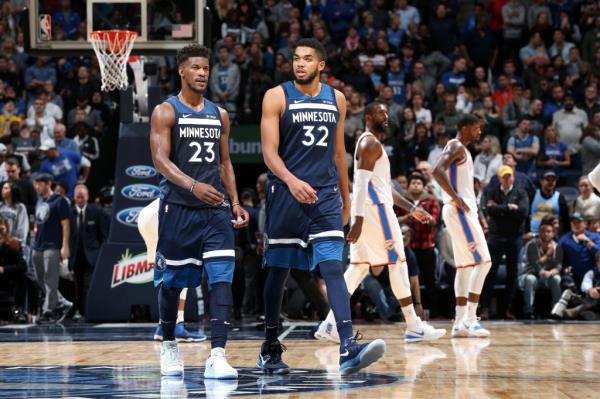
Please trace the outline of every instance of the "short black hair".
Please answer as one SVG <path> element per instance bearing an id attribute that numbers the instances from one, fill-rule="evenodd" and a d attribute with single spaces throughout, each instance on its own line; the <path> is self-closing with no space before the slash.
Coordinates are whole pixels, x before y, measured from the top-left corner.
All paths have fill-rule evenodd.
<path id="1" fill-rule="evenodd" d="M 372 114 L 376 109 L 378 107 L 383 105 L 384 106 L 386 105 L 381 102 L 375 101 L 370 103 L 365 107 L 364 114 L 365 116 L 368 115 Z"/>
<path id="2" fill-rule="evenodd" d="M 424 188 L 426 186 L 428 182 L 424 175 L 418 172 L 413 172 L 408 178 L 407 182 L 409 186 L 411 184 L 412 180 L 420 180 L 423 184 Z"/>
<path id="3" fill-rule="evenodd" d="M 327 57 L 326 49 L 321 42 L 316 39 L 312 38 L 305 38 L 298 40 L 294 48 L 294 52 L 299 47 L 308 47 L 314 49 L 317 53 L 321 61 L 326 61 Z"/>
<path id="4" fill-rule="evenodd" d="M 210 60 L 211 51 L 206 47 L 195 43 L 186 46 L 177 51 L 176 57 L 177 65 L 180 66 L 186 61 L 190 58 L 195 57 L 199 57 L 206 58 Z"/>
<path id="5" fill-rule="evenodd" d="M 465 114 L 459 121 L 457 125 L 457 129 L 460 131 L 463 127 L 471 126 L 472 125 L 481 123 L 481 119 L 476 116 L 472 114 Z"/>
<path id="6" fill-rule="evenodd" d="M 51 183 L 53 180 L 53 176 L 47 173 L 39 173 L 34 177 L 34 181 L 37 182 Z"/>

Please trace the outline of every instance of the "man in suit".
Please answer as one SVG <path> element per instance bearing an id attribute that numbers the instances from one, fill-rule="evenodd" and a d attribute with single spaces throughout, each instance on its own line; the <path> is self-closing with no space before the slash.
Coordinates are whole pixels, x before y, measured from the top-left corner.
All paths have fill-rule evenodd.
<path id="1" fill-rule="evenodd" d="M 109 219 L 108 215 L 94 204 L 88 203 L 89 195 L 86 185 L 81 183 L 75 186 L 74 195 L 74 205 L 70 211 L 71 240 L 70 246 L 72 249 L 69 264 L 75 275 L 76 295 L 76 301 L 77 309 L 81 315 L 85 315 L 85 308 L 87 292 L 89 287 L 93 271 L 101 246 L 108 238 Z"/>

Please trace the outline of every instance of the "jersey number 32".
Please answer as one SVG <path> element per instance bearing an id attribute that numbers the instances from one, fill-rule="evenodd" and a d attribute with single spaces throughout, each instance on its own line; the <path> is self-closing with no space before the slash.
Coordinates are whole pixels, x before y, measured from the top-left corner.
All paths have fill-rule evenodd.
<path id="1" fill-rule="evenodd" d="M 327 140 L 329 132 L 326 126 L 320 126 L 316 128 L 317 132 L 318 132 L 317 136 L 320 136 L 320 139 L 315 143 L 316 138 L 313 132 L 315 130 L 315 126 L 303 126 L 305 139 L 301 143 L 306 146 L 310 146 L 314 144 L 317 146 L 327 147 Z"/>

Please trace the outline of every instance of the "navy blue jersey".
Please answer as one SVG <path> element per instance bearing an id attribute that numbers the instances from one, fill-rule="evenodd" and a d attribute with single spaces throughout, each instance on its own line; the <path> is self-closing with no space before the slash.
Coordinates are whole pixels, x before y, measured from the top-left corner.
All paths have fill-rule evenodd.
<path id="1" fill-rule="evenodd" d="M 171 145 L 170 160 L 185 174 L 200 182 L 212 185 L 215 189 L 225 194 L 220 175 L 220 140 L 223 126 L 218 106 L 204 98 L 204 108 L 199 111 L 195 111 L 183 104 L 177 96 L 171 96 L 166 101 L 172 105 L 175 111 L 175 123 L 171 130 Z M 187 188 L 183 188 L 163 178 L 160 185 L 162 199 L 166 202 L 191 207 L 203 208 L 211 206 L 196 198 Z"/>
<path id="2" fill-rule="evenodd" d="M 282 84 L 286 100 L 285 109 L 280 118 L 280 133 L 279 154 L 288 169 L 293 175 L 314 187 L 324 187 L 338 184 L 338 173 L 334 159 L 336 129 L 339 118 L 339 112 L 336 101 L 334 89 L 322 83 L 320 93 L 314 97 L 308 96 L 296 89 L 292 82 L 286 82 Z M 271 174 L 269 178 L 281 183 L 279 179 Z"/>

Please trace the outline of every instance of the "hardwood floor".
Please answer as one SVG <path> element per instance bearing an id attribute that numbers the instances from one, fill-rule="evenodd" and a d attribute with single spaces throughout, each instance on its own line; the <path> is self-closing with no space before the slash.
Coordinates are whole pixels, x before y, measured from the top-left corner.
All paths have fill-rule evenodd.
<path id="1" fill-rule="evenodd" d="M 276 396 L 299 398 L 507 398 L 600 398 L 600 324 L 552 324 L 488 323 L 493 336 L 488 339 L 452 339 L 447 336 L 437 341 L 429 343 L 405 344 L 402 339 L 403 330 L 397 326 L 359 326 L 366 339 L 385 338 L 388 349 L 382 360 L 368 369 L 365 379 L 377 379 L 378 373 L 398 377 L 394 383 L 353 390 L 350 386 L 339 384 L 329 391 L 304 392 L 297 380 L 289 394 Z M 117 369 L 122 366 L 149 371 L 158 380 L 158 360 L 160 344 L 150 341 L 126 341 L 64 342 L 49 341 L 45 342 L 0 342 L 0 365 L 5 377 L 14 366 L 105 366 Z M 340 379 L 336 374 L 338 347 L 314 340 L 285 339 L 284 360 L 293 368 L 328 370 L 330 380 Z M 260 340 L 240 340 L 228 342 L 227 353 L 230 364 L 253 371 Z M 179 344 L 187 368 L 203 367 L 211 345 L 210 343 Z M 193 397 L 205 395 L 189 388 L 180 395 Z M 6 389 L 7 379 L 0 376 L 2 391 Z M 264 396 L 269 393 L 268 383 L 260 393 Z M 279 380 L 278 387 L 286 386 L 285 380 Z M 32 395 L 39 395 L 34 391 L 22 391 Z M 235 396 L 253 393 L 240 391 Z"/>

